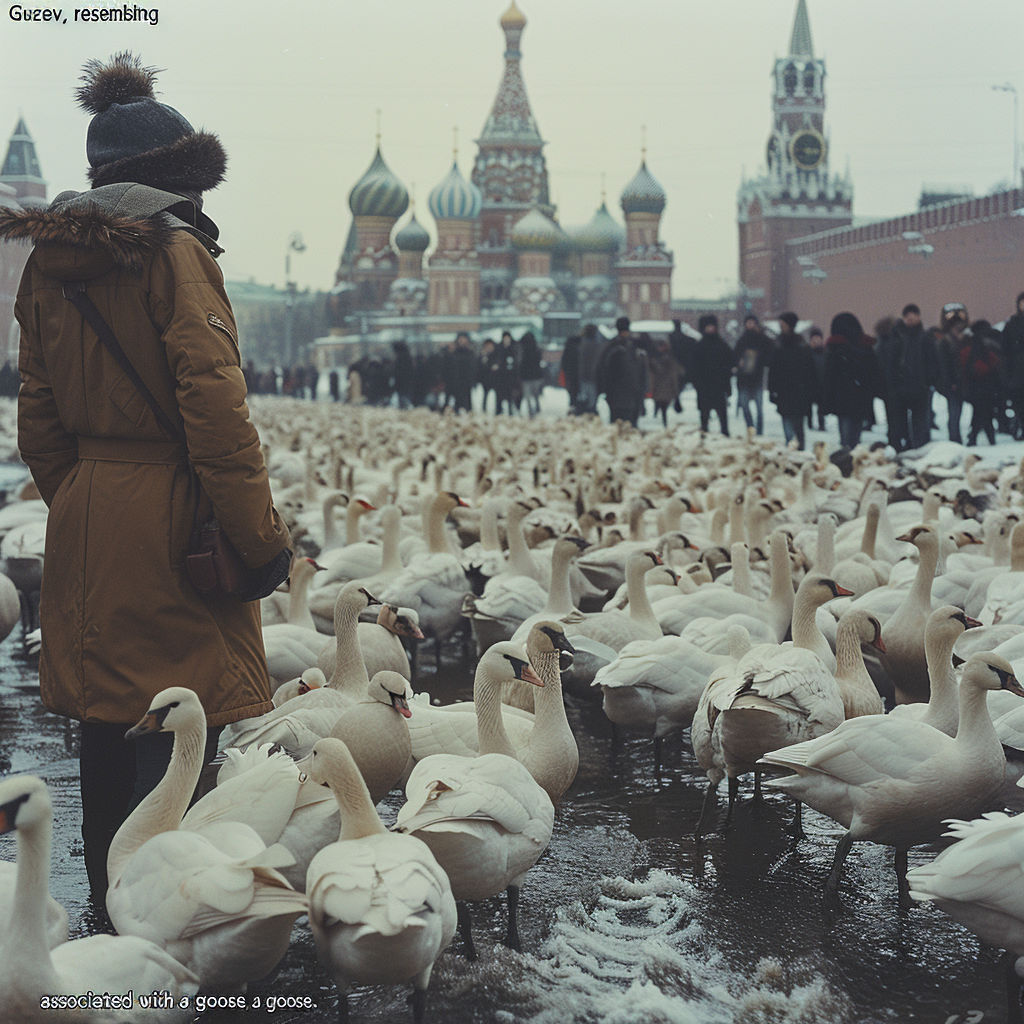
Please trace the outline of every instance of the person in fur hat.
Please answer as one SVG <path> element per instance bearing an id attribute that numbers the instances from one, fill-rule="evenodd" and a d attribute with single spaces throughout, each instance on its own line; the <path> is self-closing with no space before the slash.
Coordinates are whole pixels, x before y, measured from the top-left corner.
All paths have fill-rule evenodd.
<path id="1" fill-rule="evenodd" d="M 77 101 L 93 116 L 87 135 L 90 192 L 62 191 L 47 209 L 0 210 L 0 237 L 34 242 L 18 291 L 15 310 L 20 327 L 18 432 L 20 452 L 49 508 L 40 608 L 42 701 L 52 712 L 82 721 L 80 760 L 85 860 L 94 900 L 106 896 L 106 849 L 128 812 L 159 781 L 170 758 L 171 733 L 126 744 L 124 731 L 145 716 L 155 695 L 172 684 L 192 687 L 203 702 L 214 748 L 219 727 L 272 709 L 257 599 L 287 575 L 289 533 L 274 508 L 257 432 L 249 420 L 235 324 L 217 264 L 219 230 L 202 209 L 202 195 L 223 181 L 227 156 L 215 135 L 194 129 L 177 110 L 154 99 L 155 71 L 127 52 L 103 62 L 85 65 Z M 245 592 L 205 597 L 191 584 L 185 563 L 199 526 L 215 517 L 247 567 Z M 99 336 L 81 292 L 106 324 L 149 396 Z"/>

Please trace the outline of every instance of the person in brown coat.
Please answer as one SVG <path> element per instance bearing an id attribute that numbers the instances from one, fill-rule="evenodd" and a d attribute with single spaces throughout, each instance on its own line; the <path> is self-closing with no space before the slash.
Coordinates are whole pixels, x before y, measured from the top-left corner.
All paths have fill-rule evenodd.
<path id="1" fill-rule="evenodd" d="M 61 193 L 47 209 L 3 210 L 0 237 L 34 241 L 14 307 L 20 327 L 19 450 L 49 508 L 40 609 L 41 634 L 40 681 L 43 702 L 52 712 L 82 721 L 81 772 L 85 857 L 94 899 L 106 893 L 106 848 L 127 812 L 158 782 L 169 759 L 171 734 L 159 734 L 133 746 L 123 741 L 126 729 L 144 717 L 155 694 L 171 685 L 186 685 L 198 693 L 216 737 L 217 727 L 273 709 L 257 599 L 287 576 L 289 534 L 273 506 L 257 433 L 249 420 L 234 319 L 214 257 L 220 253 L 215 224 L 201 212 L 200 194 L 223 180 L 226 157 L 216 136 L 195 132 L 177 111 L 153 100 L 153 73 L 128 54 L 118 54 L 108 65 L 88 64 L 78 99 L 93 114 L 87 145 L 93 191 Z M 214 516 L 249 570 L 246 594 L 204 597 L 191 585 L 185 561 L 201 525 Z M 162 412 L 159 417 L 67 295 L 82 286 Z"/>

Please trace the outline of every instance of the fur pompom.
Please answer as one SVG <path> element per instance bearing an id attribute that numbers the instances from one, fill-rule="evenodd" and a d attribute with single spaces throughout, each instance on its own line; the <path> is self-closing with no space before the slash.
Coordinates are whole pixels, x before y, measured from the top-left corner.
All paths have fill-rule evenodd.
<path id="1" fill-rule="evenodd" d="M 143 67 L 140 58 L 132 55 L 129 51 L 124 51 L 113 56 L 109 63 L 105 64 L 98 60 L 92 60 L 86 63 L 80 80 L 85 84 L 76 89 L 75 95 L 79 105 L 92 114 L 98 114 L 108 109 L 112 104 L 145 98 L 154 98 L 153 88 L 159 69 Z"/>

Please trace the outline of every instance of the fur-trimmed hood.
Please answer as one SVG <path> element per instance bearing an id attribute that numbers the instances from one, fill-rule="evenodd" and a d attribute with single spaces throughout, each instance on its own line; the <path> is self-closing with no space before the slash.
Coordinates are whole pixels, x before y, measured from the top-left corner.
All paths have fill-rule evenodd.
<path id="1" fill-rule="evenodd" d="M 214 257 L 224 251 L 215 242 L 218 232 L 215 224 L 197 209 L 192 201 L 176 194 L 133 183 L 116 183 L 82 193 L 63 192 L 46 208 L 0 209 L 0 239 L 31 241 L 44 261 L 56 265 L 45 269 L 60 279 L 63 265 L 70 261 L 71 276 L 92 277 L 115 267 L 138 272 L 155 252 L 168 246 L 177 230 L 185 230 L 197 237 Z"/>

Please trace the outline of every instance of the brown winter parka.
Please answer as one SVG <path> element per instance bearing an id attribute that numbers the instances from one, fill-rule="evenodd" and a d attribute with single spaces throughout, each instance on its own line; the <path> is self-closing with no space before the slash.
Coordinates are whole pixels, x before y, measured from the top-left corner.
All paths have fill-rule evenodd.
<path id="1" fill-rule="evenodd" d="M 214 727 L 272 709 L 258 602 L 242 603 L 231 597 L 203 598 L 190 584 L 184 561 L 197 526 L 214 514 L 248 566 L 269 563 L 288 544 L 288 532 L 274 509 L 257 433 L 249 418 L 233 315 L 214 256 L 222 250 L 197 227 L 193 203 L 141 184 L 112 184 L 83 194 L 63 193 L 45 210 L 0 211 L 0 237 L 34 241 L 15 304 L 20 330 L 19 450 L 49 508 L 40 609 L 43 642 L 39 672 L 43 702 L 53 712 L 80 720 L 131 724 L 142 718 L 156 692 L 175 684 L 196 690 Z M 81 282 L 161 408 L 183 432 L 184 445 L 161 428 L 153 411 L 63 291 L 68 281 Z"/>

